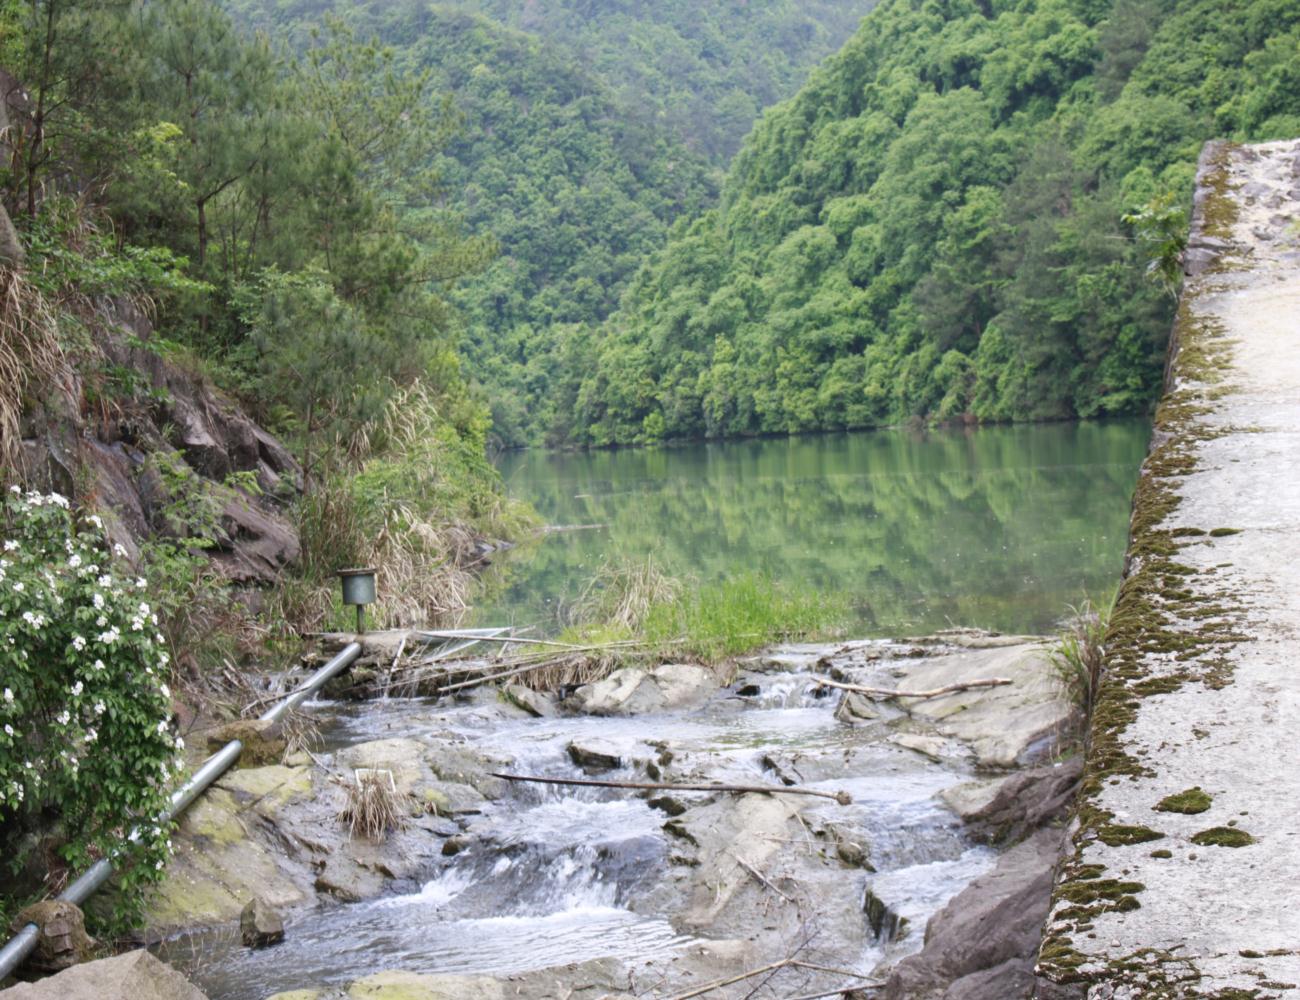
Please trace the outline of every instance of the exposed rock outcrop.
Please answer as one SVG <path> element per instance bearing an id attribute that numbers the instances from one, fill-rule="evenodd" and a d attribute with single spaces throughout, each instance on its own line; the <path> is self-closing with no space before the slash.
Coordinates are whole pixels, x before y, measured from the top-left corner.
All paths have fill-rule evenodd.
<path id="1" fill-rule="evenodd" d="M 301 551 L 296 531 L 282 513 L 283 504 L 302 489 L 302 473 L 289 451 L 200 375 L 187 371 L 150 346 L 153 332 L 149 319 L 124 300 L 104 304 L 96 341 L 106 364 L 131 373 L 131 390 L 93 407 L 84 401 L 89 396 L 83 375 L 75 375 L 67 397 L 52 393 L 35 403 L 24 418 L 19 458 L 21 476 L 33 487 L 81 495 L 110 515 L 110 535 L 134 555 L 145 538 L 185 533 L 174 517 L 175 502 L 205 497 L 216 514 L 214 544 L 207 553 L 228 579 L 242 585 L 267 585 Z M 232 476 L 251 476 L 258 490 L 244 489 Z M 72 407 L 67 399 L 83 400 Z"/>

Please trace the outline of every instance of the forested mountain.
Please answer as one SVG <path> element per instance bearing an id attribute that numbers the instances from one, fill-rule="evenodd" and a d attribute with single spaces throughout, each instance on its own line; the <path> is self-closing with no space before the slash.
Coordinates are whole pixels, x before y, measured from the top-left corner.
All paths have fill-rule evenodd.
<path id="1" fill-rule="evenodd" d="M 523 0 L 467 0 L 461 3 L 226 0 L 245 23 L 270 30 L 301 48 L 328 16 L 340 16 L 359 33 L 393 47 L 399 67 L 429 73 L 435 89 L 450 95 L 462 125 L 434 165 L 446 195 L 463 205 L 469 226 L 496 238 L 500 254 L 483 274 L 467 282 L 454 298 L 463 311 L 467 368 L 492 408 L 495 438 L 512 445 L 566 432 L 571 404 L 554 388 L 580 367 L 587 329 L 608 317 L 638 266 L 664 243 L 673 220 L 700 213 L 715 203 L 724 161 L 748 130 L 759 107 L 794 91 L 808 68 L 845 38 L 873 0 L 731 0 L 707 4 L 573 0 L 541 5 Z"/>
<path id="2" fill-rule="evenodd" d="M 1300 7 L 1285 0 L 1015 0 L 883 0 L 841 52 L 823 64 L 795 98 L 765 113 L 730 169 L 720 206 L 685 224 L 643 270 L 562 392 L 572 403 L 569 438 L 590 444 L 868 426 L 908 419 L 1037 419 L 1139 411 L 1150 404 L 1158 386 L 1171 300 L 1143 275 L 1146 251 L 1123 216 L 1142 205 L 1169 222 L 1169 206 L 1187 199 L 1198 148 L 1209 137 L 1264 139 L 1300 133 Z"/>
<path id="3" fill-rule="evenodd" d="M 499 22 L 557 42 L 606 82 L 629 120 L 666 129 L 715 164 L 726 166 L 763 108 L 794 93 L 813 66 L 838 49 L 851 34 L 875 0 L 679 0 L 461 0 L 464 6 L 478 8 Z"/>

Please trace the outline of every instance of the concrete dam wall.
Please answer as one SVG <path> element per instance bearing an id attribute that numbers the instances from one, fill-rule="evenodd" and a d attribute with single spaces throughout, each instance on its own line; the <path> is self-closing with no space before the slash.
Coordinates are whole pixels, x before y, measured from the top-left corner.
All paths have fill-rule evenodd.
<path id="1" fill-rule="evenodd" d="M 1202 153 L 1185 267 L 1188 274 L 1175 320 L 1165 394 L 1155 417 L 1155 435 L 1136 491 L 1124 578 L 1107 637 L 1108 674 L 1099 689 L 1072 851 L 1060 868 L 1037 971 L 1041 998 L 1300 997 L 1300 140 L 1248 146 L 1212 142 Z"/>

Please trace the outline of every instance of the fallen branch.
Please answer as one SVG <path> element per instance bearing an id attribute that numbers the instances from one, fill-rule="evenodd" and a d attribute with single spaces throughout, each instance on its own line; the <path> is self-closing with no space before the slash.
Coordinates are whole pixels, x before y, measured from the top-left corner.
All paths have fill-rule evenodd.
<path id="1" fill-rule="evenodd" d="M 729 852 L 736 862 L 764 886 L 792 905 L 798 905 L 794 899 L 780 889 L 752 865 L 733 852 Z"/>
<path id="2" fill-rule="evenodd" d="M 760 968 L 745 972 L 729 978 L 716 980 L 686 992 L 673 995 L 667 1000 L 691 1000 L 714 990 L 790 966 L 793 962 L 793 958 L 787 958 Z"/>
<path id="3" fill-rule="evenodd" d="M 1012 684 L 1013 680 L 1002 678 L 989 678 L 957 683 L 930 690 L 920 691 L 909 691 L 865 686 L 839 682 L 819 676 L 813 676 L 812 681 L 818 686 L 877 696 L 903 698 L 927 699 L 970 689 L 998 687 Z"/>
<path id="4" fill-rule="evenodd" d="M 852 804 L 852 797 L 845 791 L 833 792 L 792 787 L 761 785 L 702 784 L 683 784 L 619 781 L 592 779 L 569 779 L 493 772 L 492 776 L 511 781 L 591 787 L 601 787 L 640 790 L 718 792 L 737 793 L 794 794 L 821 797 L 831 799 L 844 806 Z"/>

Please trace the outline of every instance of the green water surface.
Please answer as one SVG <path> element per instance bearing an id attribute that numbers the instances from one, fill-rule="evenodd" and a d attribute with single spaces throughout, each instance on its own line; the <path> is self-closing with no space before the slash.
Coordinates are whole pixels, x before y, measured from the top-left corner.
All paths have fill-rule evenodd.
<path id="1" fill-rule="evenodd" d="M 500 557 L 487 576 L 475 622 L 533 624 L 549 630 L 604 561 L 652 558 L 671 575 L 709 581 L 756 570 L 788 586 L 848 595 L 854 608 L 854 629 L 864 635 L 901 635 L 960 625 L 1018 632 L 1050 631 L 1072 604 L 1109 597 L 1119 581 L 1133 487 L 1149 436 L 1149 424 L 1136 420 L 912 432 L 900 430 L 579 453 L 532 451 L 505 454 L 498 462 L 511 494 L 531 503 L 548 525 L 565 526 Z"/>

